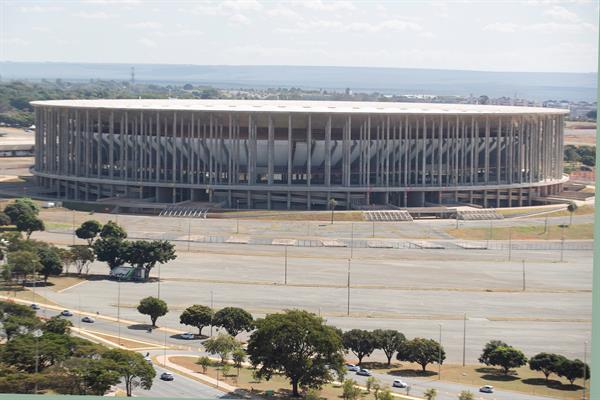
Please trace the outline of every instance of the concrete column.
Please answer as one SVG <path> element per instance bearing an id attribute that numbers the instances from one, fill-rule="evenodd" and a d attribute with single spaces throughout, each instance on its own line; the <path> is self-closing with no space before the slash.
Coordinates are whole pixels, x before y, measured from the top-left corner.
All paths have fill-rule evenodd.
<path id="1" fill-rule="evenodd" d="M 288 142 L 287 165 L 287 184 L 291 186 L 292 178 L 292 171 L 293 167 L 292 160 L 293 147 L 292 126 L 292 117 L 291 112 L 288 116 Z M 288 205 L 288 209 L 290 208 Z"/>
<path id="2" fill-rule="evenodd" d="M 268 185 L 273 185 L 274 165 L 274 129 L 272 115 L 268 115 L 268 143 L 267 147 L 268 157 L 267 166 L 268 164 L 267 171 L 267 177 Z M 269 200 L 269 210 L 270 208 L 270 191 L 268 196 Z"/>
<path id="3" fill-rule="evenodd" d="M 332 118 L 330 114 L 327 120 L 325 131 L 325 169 L 324 174 L 325 172 L 324 180 L 325 186 L 329 187 L 331 184 L 331 140 Z"/>

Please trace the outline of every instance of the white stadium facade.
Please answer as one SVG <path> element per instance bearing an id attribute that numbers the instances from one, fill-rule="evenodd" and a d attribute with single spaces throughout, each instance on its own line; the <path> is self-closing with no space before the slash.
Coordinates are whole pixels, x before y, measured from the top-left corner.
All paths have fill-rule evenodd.
<path id="1" fill-rule="evenodd" d="M 544 197 L 560 192 L 566 179 L 563 174 L 563 120 L 568 111 L 561 109 L 476 105 L 374 102 L 203 100 L 166 99 L 162 100 L 79 100 L 35 101 L 36 137 L 34 174 L 38 183 L 58 198 L 80 201 L 127 199 L 150 203 L 211 202 L 232 208 L 299 209 L 327 209 L 330 199 L 335 198 L 338 209 L 382 205 L 413 207 L 444 204 L 476 204 L 486 207 L 534 205 Z"/>

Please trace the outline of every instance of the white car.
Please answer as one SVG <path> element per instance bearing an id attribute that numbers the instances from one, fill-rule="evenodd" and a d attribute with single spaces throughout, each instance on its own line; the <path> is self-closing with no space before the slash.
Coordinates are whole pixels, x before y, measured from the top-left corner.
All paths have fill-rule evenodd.
<path id="1" fill-rule="evenodd" d="M 393 381 L 393 387 L 403 388 L 407 388 L 408 386 L 409 385 L 405 382 L 399 379 L 397 379 Z"/>
<path id="2" fill-rule="evenodd" d="M 360 370 L 360 367 L 357 366 L 352 364 L 346 364 L 345 369 L 352 372 L 356 372 Z"/>
<path id="3" fill-rule="evenodd" d="M 366 376 L 370 376 L 372 375 L 370 371 L 368 369 L 364 369 L 360 368 L 356 373 L 357 375 Z"/>
<path id="4" fill-rule="evenodd" d="M 191 333 L 187 332 L 186 333 L 180 334 L 180 338 L 186 340 L 191 340 L 195 339 L 195 335 Z"/>
<path id="5" fill-rule="evenodd" d="M 490 385 L 485 385 L 479 388 L 480 393 L 481 392 L 484 393 L 494 393 L 494 387 Z"/>

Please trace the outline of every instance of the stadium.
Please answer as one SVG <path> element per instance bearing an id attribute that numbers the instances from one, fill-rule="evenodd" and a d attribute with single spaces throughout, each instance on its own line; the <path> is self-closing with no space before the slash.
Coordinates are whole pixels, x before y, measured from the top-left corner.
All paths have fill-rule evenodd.
<path id="1" fill-rule="evenodd" d="M 167 204 L 187 202 L 207 202 L 227 208 L 279 209 L 327 209 L 335 198 L 336 209 L 357 209 L 377 206 L 414 207 L 455 204 L 471 204 L 486 207 L 522 206 L 542 203 L 544 198 L 560 192 L 567 178 L 563 174 L 563 119 L 568 110 L 544 108 L 458 104 L 359 102 L 221 100 L 79 100 L 35 101 L 36 129 L 35 164 L 32 171 L 40 185 L 57 198 L 80 201 L 133 201 L 150 204 Z"/>

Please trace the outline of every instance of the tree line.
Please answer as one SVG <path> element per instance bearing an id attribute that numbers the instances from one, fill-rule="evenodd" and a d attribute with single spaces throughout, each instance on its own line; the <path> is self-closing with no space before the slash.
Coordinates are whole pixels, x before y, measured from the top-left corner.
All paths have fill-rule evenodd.
<path id="1" fill-rule="evenodd" d="M 138 386 L 149 390 L 156 373 L 151 364 L 146 361 L 142 355 L 136 352 L 118 349 L 111 349 L 84 339 L 70 335 L 71 322 L 58 316 L 45 320 L 39 319 L 29 307 L 9 302 L 0 302 L 0 320 L 5 341 L 0 346 L 0 393 L 33 393 L 37 391 L 73 395 L 104 395 L 113 386 L 122 382 L 125 386 L 127 395 L 131 396 L 132 389 Z"/>

